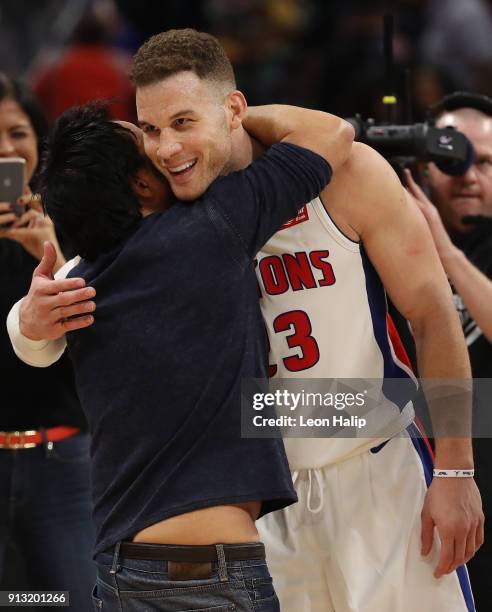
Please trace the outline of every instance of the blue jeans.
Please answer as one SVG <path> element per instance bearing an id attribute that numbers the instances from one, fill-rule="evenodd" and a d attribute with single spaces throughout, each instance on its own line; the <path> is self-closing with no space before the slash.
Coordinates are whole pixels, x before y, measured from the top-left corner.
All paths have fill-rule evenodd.
<path id="1" fill-rule="evenodd" d="M 0 575 L 5 574 L 5 553 L 8 546 L 17 550 L 22 559 L 26 575 L 20 586 L 32 590 L 65 590 L 70 592 L 70 611 L 83 612 L 91 609 L 91 591 L 96 576 L 95 565 L 92 559 L 94 540 L 89 461 L 89 440 L 87 435 L 79 434 L 54 443 L 51 452 L 43 445 L 34 448 L 14 450 L 0 448 Z M 14 581 L 22 577 L 14 576 L 9 584 L 3 581 L 2 589 L 16 589 Z"/>
<path id="2" fill-rule="evenodd" d="M 212 562 L 212 577 L 204 579 L 184 580 L 171 580 L 168 576 L 167 561 L 162 561 L 119 558 L 117 551 L 114 556 L 104 553 L 98 556 L 98 578 L 93 593 L 95 611 L 112 612 L 153 612 L 157 611 L 174 612 L 280 612 L 279 604 L 265 560 L 219 561 Z"/>

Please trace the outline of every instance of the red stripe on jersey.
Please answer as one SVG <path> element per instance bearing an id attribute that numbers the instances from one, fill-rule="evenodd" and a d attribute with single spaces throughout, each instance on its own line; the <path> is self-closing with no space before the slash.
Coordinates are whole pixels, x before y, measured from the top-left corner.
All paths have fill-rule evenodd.
<path id="1" fill-rule="evenodd" d="M 389 313 L 387 313 L 387 322 L 388 334 L 396 356 L 403 363 L 409 368 L 413 370 L 410 360 L 401 340 L 401 339 Z M 415 419 L 415 424 L 419 430 L 430 454 L 434 461 L 434 453 L 423 426 L 417 416 Z"/>
<path id="2" fill-rule="evenodd" d="M 412 365 L 395 326 L 389 313 L 387 313 L 387 325 L 389 337 L 394 349 L 395 354 L 399 360 L 411 370 L 413 371 Z"/>
<path id="3" fill-rule="evenodd" d="M 416 417 L 414 422 L 416 426 L 420 432 L 422 436 L 422 438 L 429 452 L 433 462 L 434 462 L 435 458 L 435 455 L 425 431 L 423 426 L 418 417 Z"/>

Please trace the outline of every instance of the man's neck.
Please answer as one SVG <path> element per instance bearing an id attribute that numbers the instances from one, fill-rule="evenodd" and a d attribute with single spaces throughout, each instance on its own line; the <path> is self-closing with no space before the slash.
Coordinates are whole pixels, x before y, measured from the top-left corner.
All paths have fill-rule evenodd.
<path id="1" fill-rule="evenodd" d="M 232 137 L 232 151 L 230 163 L 228 171 L 240 170 L 245 168 L 255 159 L 265 151 L 265 147 L 258 141 L 254 139 L 241 127 L 233 132 Z"/>

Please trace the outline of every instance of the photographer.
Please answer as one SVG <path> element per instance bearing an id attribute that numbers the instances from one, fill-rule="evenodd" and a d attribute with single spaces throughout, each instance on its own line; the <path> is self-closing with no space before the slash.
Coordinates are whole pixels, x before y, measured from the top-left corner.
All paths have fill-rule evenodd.
<path id="1" fill-rule="evenodd" d="M 6 329 L 3 325 L 0 337 L 0 359 L 2 375 L 2 390 L 0 426 L 0 577 L 4 589 L 21 587 L 33 590 L 62 590 L 70 592 L 70 607 L 75 610 L 88 610 L 90 606 L 90 592 L 94 579 L 91 552 L 94 537 L 91 515 L 89 464 L 89 439 L 74 385 L 73 374 L 67 358 L 46 369 L 35 368 L 20 362 L 12 351 Z M 17 209 L 0 194 L 0 240 L 1 284 L 0 311 L 5 317 L 12 302 L 22 296 L 29 286 L 32 273 L 42 256 L 43 241 L 50 240 L 55 245 L 54 264 L 56 269 L 65 261 L 52 225 L 37 209 L 26 207 L 31 200 L 29 185 L 38 165 L 40 144 L 47 131 L 45 119 L 35 98 L 25 86 L 0 73 L 0 159 L 22 158 L 24 162 L 24 195 L 17 203 Z M 18 585 L 7 558 L 7 549 L 16 549 L 24 561 L 27 584 Z M 5 175 L 2 186 L 13 183 L 13 177 Z"/>
<path id="2" fill-rule="evenodd" d="M 430 228 L 445 271 L 454 290 L 456 307 L 459 312 L 468 347 L 474 378 L 492 378 L 492 284 L 489 280 L 492 276 L 492 99 L 473 94 L 456 93 L 444 98 L 434 109 L 437 128 L 451 126 L 463 132 L 473 144 L 475 151 L 474 162 L 463 176 L 450 176 L 443 173 L 431 162 L 423 169 L 423 180 L 430 194 L 430 200 L 406 170 L 408 188 L 426 219 Z M 485 544 L 468 566 L 478 610 L 490 609 L 490 595 L 489 576 L 492 569 L 492 491 L 489 472 L 492 467 L 492 441 L 485 438 L 474 439 L 474 448 L 477 483 L 482 494 L 485 517 Z M 482 417 L 475 404 L 476 417 Z M 479 428 L 474 435 L 481 435 Z"/>

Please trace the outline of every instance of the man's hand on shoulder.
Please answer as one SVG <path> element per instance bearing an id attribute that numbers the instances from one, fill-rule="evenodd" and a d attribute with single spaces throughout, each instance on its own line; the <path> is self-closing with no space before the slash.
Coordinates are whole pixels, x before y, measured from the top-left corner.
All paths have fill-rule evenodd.
<path id="1" fill-rule="evenodd" d="M 91 314 L 95 309 L 95 303 L 91 301 L 95 294 L 94 288 L 85 286 L 85 281 L 81 278 L 62 278 L 55 280 L 53 276 L 53 270 L 56 263 L 57 255 L 55 247 L 47 241 L 44 245 L 44 253 L 40 263 L 34 271 L 30 288 L 28 293 L 22 301 L 19 312 L 19 325 L 22 335 L 31 340 L 54 340 L 60 338 L 68 331 L 87 327 L 93 323 L 94 319 Z M 75 319 L 69 318 L 77 315 Z"/>

